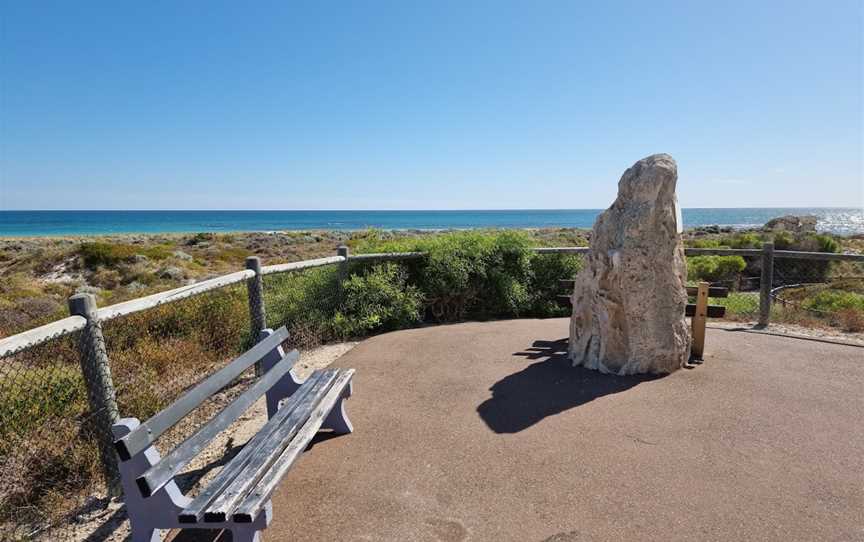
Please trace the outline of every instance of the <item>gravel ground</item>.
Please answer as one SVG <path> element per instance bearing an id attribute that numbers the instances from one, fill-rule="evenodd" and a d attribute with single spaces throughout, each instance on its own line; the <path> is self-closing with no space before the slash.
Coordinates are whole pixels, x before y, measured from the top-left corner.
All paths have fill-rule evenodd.
<path id="1" fill-rule="evenodd" d="M 761 329 L 756 326 L 755 322 L 748 323 L 732 322 L 716 322 L 707 323 L 708 328 L 742 330 L 752 333 L 756 333 L 822 341 L 845 345 L 864 346 L 864 333 L 857 332 L 842 332 L 829 328 L 804 327 L 792 324 L 779 324 L 771 323 L 768 327 Z"/>

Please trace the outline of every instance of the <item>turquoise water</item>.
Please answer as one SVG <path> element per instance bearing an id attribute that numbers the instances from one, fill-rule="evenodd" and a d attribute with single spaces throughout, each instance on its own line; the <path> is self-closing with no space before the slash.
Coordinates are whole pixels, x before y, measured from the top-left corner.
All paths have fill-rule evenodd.
<path id="1" fill-rule="evenodd" d="M 359 211 L 0 211 L 0 236 L 96 235 L 122 233 L 212 232 L 298 230 L 324 229 L 355 230 L 368 228 L 432 230 L 436 229 L 577 227 L 590 228 L 601 210 L 567 209 L 561 210 Z M 819 217 L 819 230 L 844 234 L 864 233 L 864 211 L 860 208 L 684 208 L 683 213 L 685 228 L 708 225 L 731 226 L 737 228 L 760 226 L 772 218 L 788 214 L 811 214 Z"/>

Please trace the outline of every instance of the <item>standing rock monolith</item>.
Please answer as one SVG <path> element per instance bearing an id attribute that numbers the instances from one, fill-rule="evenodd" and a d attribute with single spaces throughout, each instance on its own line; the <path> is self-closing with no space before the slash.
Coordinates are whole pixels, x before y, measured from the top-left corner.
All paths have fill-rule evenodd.
<path id="1" fill-rule="evenodd" d="M 690 336 L 685 319 L 687 297 L 685 288 L 686 264 L 681 236 L 682 224 L 676 195 L 677 165 L 671 155 L 657 154 L 640 160 L 624 173 L 618 184 L 618 195 L 612 206 L 600 215 L 594 225 L 588 254 L 583 269 L 577 274 L 572 300 L 573 309 L 570 332 L 569 353 L 574 365 L 620 375 L 643 373 L 670 373 L 682 367 L 689 360 Z"/>

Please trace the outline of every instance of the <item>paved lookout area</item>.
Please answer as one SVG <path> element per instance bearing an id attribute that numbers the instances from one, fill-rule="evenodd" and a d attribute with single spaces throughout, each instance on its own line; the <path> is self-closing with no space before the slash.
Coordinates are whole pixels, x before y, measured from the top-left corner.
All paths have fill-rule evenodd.
<path id="1" fill-rule="evenodd" d="M 567 319 L 471 323 L 396 332 L 368 339 L 336 362 L 339 366 L 356 368 L 355 394 L 347 406 L 357 433 L 332 439 L 320 438 L 284 480 L 274 498 L 274 522 L 264 534 L 265 540 L 414 541 L 506 540 L 567 542 L 623 540 L 864 540 L 864 349 L 734 331 L 708 330 L 706 364 L 662 378 L 612 377 L 566 366 Z"/>

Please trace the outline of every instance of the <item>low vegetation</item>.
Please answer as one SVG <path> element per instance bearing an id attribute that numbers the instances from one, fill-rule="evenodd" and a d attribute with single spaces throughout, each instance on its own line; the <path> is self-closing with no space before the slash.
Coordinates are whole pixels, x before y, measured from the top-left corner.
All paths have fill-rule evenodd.
<path id="1" fill-rule="evenodd" d="M 352 262 L 347 271 L 338 265 L 264 277 L 268 325 L 289 327 L 292 343 L 303 347 L 430 323 L 499 318 L 564 316 L 568 312 L 555 301 L 562 290 L 559 279 L 575 276 L 582 257 L 570 255 L 538 255 L 530 249 L 536 246 L 587 246 L 586 231 L 554 229 L 529 231 L 386 232 L 261 234 L 158 236 L 151 239 L 28 241 L 3 240 L 0 247 L 0 336 L 11 334 L 66 315 L 65 298 L 75 291 L 92 291 L 103 305 L 240 269 L 247 254 L 258 254 L 266 263 L 292 261 L 333 254 L 337 245 L 347 243 L 353 253 L 424 251 L 424 258 L 388 263 Z M 94 439 L 73 336 L 3 360 L 0 379 L 0 521 L 21 524 L 38 521 L 46 512 L 67 513 L 76 494 L 92 493 L 101 480 Z M 245 286 L 240 284 L 103 324 L 121 413 L 143 419 L 152 415 L 196 381 L 250 344 Z M 778 273 L 790 279 L 805 275 L 832 287 L 787 289 L 788 304 L 774 307 L 778 321 L 800 321 L 805 317 L 850 331 L 864 330 L 864 296 L 860 282 L 831 281 L 839 272 L 853 275 L 856 269 L 815 262 L 784 262 Z M 734 256 L 699 256 L 688 258 L 688 280 L 728 284 L 733 291 L 729 298 L 711 301 L 726 305 L 731 319 L 750 319 L 758 311 L 759 296 L 747 278 L 760 275 L 759 259 Z M 749 248 L 773 238 L 777 248 L 837 252 L 838 241 L 827 236 L 760 235 L 749 233 L 691 240 L 690 246 Z"/>

